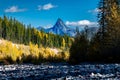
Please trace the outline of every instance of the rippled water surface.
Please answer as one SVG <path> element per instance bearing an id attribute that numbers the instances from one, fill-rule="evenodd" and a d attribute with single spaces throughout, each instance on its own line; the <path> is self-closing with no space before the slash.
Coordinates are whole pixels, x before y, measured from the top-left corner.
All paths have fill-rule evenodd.
<path id="1" fill-rule="evenodd" d="M 74 65 L 63 64 L 59 64 L 51 63 L 53 64 L 48 64 L 34 65 L 30 64 L 18 65 L 0 65 L 0 79 L 7 80 L 5 79 L 11 80 L 15 79 L 16 80 L 44 80 L 42 79 L 47 80 L 54 80 L 58 79 L 66 80 L 70 79 L 69 80 L 73 79 L 71 80 L 78 80 L 95 79 L 100 79 L 105 80 L 109 79 L 114 80 L 119 80 L 120 78 L 120 64 L 84 64 L 76 65 L 72 66 Z"/>

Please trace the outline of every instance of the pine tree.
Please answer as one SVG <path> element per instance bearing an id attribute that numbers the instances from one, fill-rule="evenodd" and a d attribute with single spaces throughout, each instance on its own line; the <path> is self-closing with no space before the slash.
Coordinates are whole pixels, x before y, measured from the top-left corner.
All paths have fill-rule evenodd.
<path id="1" fill-rule="evenodd" d="M 100 12 L 99 12 L 98 16 L 99 22 L 98 20 L 100 27 L 100 28 L 97 34 L 96 33 L 96 37 L 99 39 L 95 39 L 100 42 L 97 42 L 99 45 L 98 49 L 97 49 L 99 52 L 100 53 L 107 59 L 108 58 L 113 57 L 113 53 L 117 52 L 116 51 L 115 48 L 117 47 L 120 42 L 120 37 L 119 39 L 120 35 L 120 25 L 119 27 L 120 23 L 120 15 L 119 11 L 120 13 L 119 4 L 119 0 L 100 0 L 99 7 Z"/>
<path id="2" fill-rule="evenodd" d="M 87 30 L 86 29 L 81 33 L 77 34 L 74 40 L 74 41 L 71 46 L 70 51 L 70 55 L 69 62 L 73 64 L 76 64 L 81 62 L 86 61 L 86 57 L 88 50 L 89 45 L 89 41 L 87 37 L 87 32 L 86 34 Z"/>
<path id="3" fill-rule="evenodd" d="M 5 39 L 7 39 L 7 33 L 8 25 L 7 27 L 8 23 L 8 20 L 6 16 L 4 16 L 4 18 L 2 22 L 2 37 Z"/>
<path id="4" fill-rule="evenodd" d="M 31 40 L 31 25 L 28 25 L 27 28 L 26 32 L 27 30 L 27 37 L 26 35 L 27 41 L 28 42 L 32 41 Z"/>
<path id="5" fill-rule="evenodd" d="M 2 36 L 2 18 L 0 16 L 0 39 Z"/>

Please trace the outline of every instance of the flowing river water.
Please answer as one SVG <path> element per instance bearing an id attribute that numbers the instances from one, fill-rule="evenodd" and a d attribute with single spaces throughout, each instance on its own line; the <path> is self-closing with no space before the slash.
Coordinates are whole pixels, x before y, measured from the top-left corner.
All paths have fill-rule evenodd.
<path id="1" fill-rule="evenodd" d="M 66 63 L 42 63 L 44 64 L 36 65 L 31 64 L 11 65 L 0 65 L 0 80 L 89 80 L 93 79 L 102 80 L 110 80 L 108 79 L 115 80 L 119 80 L 120 78 L 120 64 L 82 64 L 76 65 L 72 66 L 74 65 L 69 65 Z"/>

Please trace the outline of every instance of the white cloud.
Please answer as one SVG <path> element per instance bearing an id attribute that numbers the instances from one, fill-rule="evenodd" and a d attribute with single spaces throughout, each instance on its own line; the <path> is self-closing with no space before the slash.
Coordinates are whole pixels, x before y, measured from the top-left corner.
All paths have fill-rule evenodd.
<path id="1" fill-rule="evenodd" d="M 23 12 L 27 10 L 25 9 L 20 9 L 16 6 L 12 6 L 9 8 L 5 9 L 5 12 L 12 12 L 10 13 L 19 12 Z"/>
<path id="2" fill-rule="evenodd" d="M 50 3 L 47 4 L 43 5 L 38 5 L 38 10 L 49 10 L 53 8 L 58 7 Z"/>
<path id="3" fill-rule="evenodd" d="M 74 26 L 85 27 L 86 25 L 90 27 L 97 27 L 98 23 L 96 22 L 92 22 L 88 20 L 79 20 L 81 21 L 74 22 L 66 21 L 66 25 L 69 26 Z"/>
<path id="4" fill-rule="evenodd" d="M 96 13 L 100 12 L 100 9 L 96 8 L 92 10 L 87 11 L 91 13 Z"/>
<path id="5" fill-rule="evenodd" d="M 49 24 L 43 27 L 46 29 L 50 28 L 54 25 Z"/>

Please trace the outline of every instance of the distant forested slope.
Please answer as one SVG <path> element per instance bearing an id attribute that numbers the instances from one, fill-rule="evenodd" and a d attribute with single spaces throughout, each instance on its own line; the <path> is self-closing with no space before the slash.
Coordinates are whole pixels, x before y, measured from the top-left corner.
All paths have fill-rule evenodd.
<path id="1" fill-rule="evenodd" d="M 30 25 L 27 25 L 27 26 L 20 22 L 14 18 L 11 17 L 9 18 L 5 16 L 3 17 L 4 18 L 0 17 L 0 38 L 3 38 L 7 40 L 11 41 L 15 43 L 19 43 L 28 44 L 31 42 L 34 44 L 38 44 L 38 46 L 43 45 L 41 46 L 48 47 L 59 47 L 57 48 L 64 47 L 70 47 L 72 40 L 73 39 L 65 35 L 64 36 L 56 35 L 49 33 L 44 33 L 43 31 L 39 31 Z"/>

